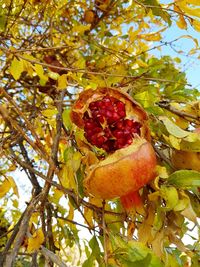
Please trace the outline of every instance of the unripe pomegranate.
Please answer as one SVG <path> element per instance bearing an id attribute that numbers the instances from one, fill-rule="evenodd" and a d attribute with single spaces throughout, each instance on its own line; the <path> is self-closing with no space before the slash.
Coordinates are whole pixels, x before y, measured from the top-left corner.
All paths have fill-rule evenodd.
<path id="1" fill-rule="evenodd" d="M 72 107 L 71 116 L 72 120 L 78 127 L 83 129 L 85 138 L 90 145 L 103 149 L 107 152 L 107 156 L 94 166 L 92 168 L 90 172 L 84 180 L 84 185 L 88 193 L 96 197 L 104 199 L 111 199 L 117 197 L 122 197 L 122 201 L 126 206 L 130 204 L 130 201 L 126 201 L 126 195 L 130 198 L 131 194 L 142 187 L 155 177 L 156 158 L 155 153 L 150 143 L 150 134 L 148 124 L 148 118 L 146 113 L 140 105 L 131 98 L 128 94 L 124 93 L 117 89 L 111 88 L 99 88 L 95 90 L 87 90 L 81 93 L 78 99 Z"/>
<path id="2" fill-rule="evenodd" d="M 172 163 L 176 169 L 188 169 L 195 170 L 200 172 L 200 152 L 196 152 L 179 150 L 174 150 L 172 153 Z M 197 133 L 200 137 L 200 128 L 198 128 L 194 130 L 194 133 Z"/>

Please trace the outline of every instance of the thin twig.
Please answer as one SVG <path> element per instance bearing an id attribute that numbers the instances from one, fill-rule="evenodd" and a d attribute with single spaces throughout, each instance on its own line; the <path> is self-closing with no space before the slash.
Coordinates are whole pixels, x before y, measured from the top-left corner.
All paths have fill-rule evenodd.
<path id="1" fill-rule="evenodd" d="M 8 255 L 7 256 L 5 262 L 5 266 L 3 267 L 12 267 L 15 260 L 17 256 L 19 250 L 27 231 L 29 225 L 29 221 L 31 216 L 35 209 L 42 196 L 42 194 L 40 194 L 33 198 L 30 203 L 26 209 L 23 217 L 20 224 L 19 230 L 15 239 L 11 253 Z"/>
<path id="2" fill-rule="evenodd" d="M 175 114 L 181 117 L 186 118 L 190 118 L 196 120 L 198 120 L 199 122 L 200 116 L 188 113 L 184 111 L 179 110 L 170 105 L 170 103 L 165 101 L 161 102 L 158 102 L 157 105 L 162 108 L 166 109 Z"/>
<path id="3" fill-rule="evenodd" d="M 43 246 L 41 246 L 40 252 L 44 255 L 48 262 L 49 260 L 54 263 L 59 267 L 69 267 L 68 265 L 67 265 L 62 261 L 61 260 L 58 256 L 51 251 L 46 248 Z M 72 267 L 74 266 L 70 265 L 70 267 Z"/>
<path id="4" fill-rule="evenodd" d="M 49 160 L 48 156 L 42 151 L 41 150 L 34 141 L 31 140 L 22 129 L 17 123 L 15 119 L 14 121 L 9 115 L 8 110 L 1 105 L 0 106 L 0 112 L 5 121 L 7 122 L 10 128 L 16 130 L 16 132 L 19 132 L 17 133 L 22 135 L 21 136 L 31 145 L 33 149 L 39 153 L 41 157 L 45 159 L 46 161 L 51 163 L 52 164 L 51 160 Z"/>
<path id="5" fill-rule="evenodd" d="M 26 58 L 20 55 L 17 56 L 22 59 L 31 63 L 40 65 L 45 67 L 52 68 L 60 70 L 64 70 L 68 72 L 82 73 L 92 75 L 97 75 L 105 77 L 115 77 L 132 78 L 137 78 L 137 76 L 127 75 L 117 74 L 113 73 L 100 72 L 88 71 L 85 69 L 75 68 L 59 67 L 54 65 L 43 63 L 39 61 Z M 176 81 L 172 80 L 158 78 L 148 77 L 143 77 L 140 79 L 144 80 L 155 81 L 159 82 L 174 83 L 183 84 Z M 186 84 L 190 86 L 192 85 L 188 84 Z M 12 53 L 12 51 L 9 52 Z"/>
<path id="6" fill-rule="evenodd" d="M 105 215 L 105 204 L 106 204 L 105 200 L 103 200 L 102 205 L 102 223 L 103 235 L 103 239 L 104 253 L 104 257 L 105 267 L 109 266 L 108 265 L 108 258 L 107 243 L 107 232 L 106 228 Z"/>
<path id="7" fill-rule="evenodd" d="M 48 154 L 47 153 L 44 147 L 36 133 L 34 128 L 33 126 L 24 115 L 24 114 L 20 109 L 16 103 L 13 99 L 4 89 L 5 88 L 0 88 L 0 93 L 2 93 L 5 98 L 15 107 L 15 110 L 21 117 L 24 121 L 28 129 L 31 133 L 35 139 L 35 141 L 37 144 L 37 145 L 44 154 Z"/>

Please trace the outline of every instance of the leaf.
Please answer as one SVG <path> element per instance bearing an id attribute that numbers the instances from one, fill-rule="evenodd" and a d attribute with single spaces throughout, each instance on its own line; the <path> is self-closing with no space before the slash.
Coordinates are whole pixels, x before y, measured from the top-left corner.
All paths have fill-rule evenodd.
<path id="1" fill-rule="evenodd" d="M 61 184 L 64 188 L 69 188 L 70 184 L 68 174 L 68 167 L 65 163 L 65 166 L 64 164 L 61 170 L 60 170 L 58 174 L 59 180 Z"/>
<path id="2" fill-rule="evenodd" d="M 70 116 L 70 111 L 71 113 L 70 109 L 65 109 L 62 114 L 62 117 L 64 125 L 66 128 L 71 129 L 72 127 L 72 122 Z"/>
<path id="3" fill-rule="evenodd" d="M 11 185 L 10 181 L 7 179 L 5 179 L 0 186 L 0 196 L 1 198 L 5 196 L 10 190 L 12 186 Z"/>
<path id="4" fill-rule="evenodd" d="M 174 123 L 171 120 L 166 117 L 162 116 L 159 117 L 160 119 L 164 124 L 168 132 L 178 138 L 183 138 L 189 135 L 189 132 L 183 130 Z"/>
<path id="5" fill-rule="evenodd" d="M 180 149 L 184 151 L 199 152 L 200 152 L 200 140 L 198 140 L 194 142 L 190 142 L 186 141 L 183 139 L 182 138 L 180 145 Z"/>
<path id="6" fill-rule="evenodd" d="M 0 15 L 0 31 L 4 31 L 5 30 L 6 20 L 6 16 L 4 15 Z"/>
<path id="7" fill-rule="evenodd" d="M 160 41 L 162 37 L 160 33 L 153 33 L 149 34 L 144 34 L 138 35 L 138 38 L 145 39 L 143 40 L 150 41 Z"/>
<path id="8" fill-rule="evenodd" d="M 171 174 L 168 179 L 168 183 L 177 187 L 177 188 L 188 189 L 195 187 L 199 187 L 200 185 L 200 172 L 191 170 L 180 170 Z"/>
<path id="9" fill-rule="evenodd" d="M 18 198 L 19 196 L 18 189 L 14 180 L 12 176 L 7 176 L 0 186 L 0 197 L 4 197 L 10 190 L 12 188 L 14 193 Z"/>
<path id="10" fill-rule="evenodd" d="M 157 0 L 143 0 L 143 3 L 148 6 L 149 4 L 149 7 L 152 11 L 153 15 L 158 16 L 162 18 L 163 18 L 163 20 L 167 22 L 170 27 L 171 23 L 171 19 L 170 16 L 167 12 L 163 10 L 161 5 L 159 4 Z"/>
<path id="11" fill-rule="evenodd" d="M 44 235 L 42 229 L 43 228 L 38 228 L 40 229 L 36 230 L 32 236 L 33 237 L 29 237 L 28 240 L 27 252 L 29 253 L 33 253 L 34 251 L 38 250 L 43 243 L 45 238 L 44 239 Z"/>
<path id="12" fill-rule="evenodd" d="M 188 5 L 189 4 L 191 4 L 195 5 L 200 6 L 200 4 L 199 0 L 187 0 Z"/>
<path id="13" fill-rule="evenodd" d="M 13 192 L 18 198 L 19 196 L 19 194 L 17 186 L 15 182 L 15 181 L 12 176 L 7 176 L 7 178 L 9 181 L 13 190 Z"/>
<path id="14" fill-rule="evenodd" d="M 200 22 L 196 20 L 193 20 L 192 23 L 192 25 L 196 31 L 200 32 Z"/>
<path id="15" fill-rule="evenodd" d="M 53 116 L 54 116 L 58 113 L 57 109 L 47 109 L 40 112 L 45 116 L 45 117 L 50 118 Z"/>
<path id="16" fill-rule="evenodd" d="M 197 216 L 194 210 L 193 209 L 192 205 L 189 203 L 187 207 L 181 212 L 182 215 L 188 219 L 196 224 L 197 222 Z"/>
<path id="17" fill-rule="evenodd" d="M 85 31 L 89 30 L 90 29 L 90 25 L 77 25 L 73 27 L 72 31 L 75 32 L 76 32 L 81 35 L 85 33 Z"/>
<path id="18" fill-rule="evenodd" d="M 17 80 L 19 79 L 21 75 L 24 70 L 24 65 L 22 60 L 19 60 L 15 57 L 12 61 L 11 65 L 9 69 L 9 70 L 14 79 Z"/>
<path id="19" fill-rule="evenodd" d="M 179 199 L 178 197 L 178 193 L 175 187 L 169 186 L 161 186 L 160 193 L 163 198 L 164 198 L 166 205 L 163 209 L 168 211 L 169 210 L 173 210 L 173 208 L 175 208 L 177 204 Z"/>
<path id="20" fill-rule="evenodd" d="M 44 75 L 44 70 L 42 66 L 38 64 L 35 64 L 34 68 L 36 72 L 40 79 L 40 85 L 44 86 L 48 80 L 48 77 Z"/>
<path id="21" fill-rule="evenodd" d="M 57 88 L 61 90 L 66 88 L 68 83 L 67 80 L 67 74 L 64 74 L 58 77 L 58 83 Z"/>
<path id="22" fill-rule="evenodd" d="M 110 235 L 110 239 L 113 245 L 113 250 L 116 250 L 117 252 L 114 256 L 121 262 L 123 267 L 133 267 L 133 266 L 137 267 L 141 266 L 142 267 L 163 267 L 163 266 L 159 258 L 152 253 L 152 250 L 147 247 L 142 243 L 137 241 L 132 240 L 128 242 L 126 242 L 120 237 L 116 235 Z"/>
<path id="23" fill-rule="evenodd" d="M 169 140 L 171 144 L 175 149 L 180 150 L 180 145 L 181 139 L 174 137 L 176 136 L 170 135 L 169 136 Z"/>

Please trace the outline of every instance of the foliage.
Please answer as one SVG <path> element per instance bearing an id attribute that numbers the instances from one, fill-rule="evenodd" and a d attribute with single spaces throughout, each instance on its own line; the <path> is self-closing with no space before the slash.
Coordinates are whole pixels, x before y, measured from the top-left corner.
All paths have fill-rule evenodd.
<path id="1" fill-rule="evenodd" d="M 188 84 L 185 73 L 181 71 L 181 59 L 168 56 L 158 57 L 158 51 L 166 46 L 173 47 L 181 38 L 191 40 L 191 49 L 187 54 L 198 59 L 199 43 L 192 35 L 181 35 L 175 40 L 165 43 L 163 35 L 171 27 L 182 29 L 192 28 L 200 33 L 200 7 L 199 0 L 174 0 L 169 1 L 147 0 L 139 1 L 97 0 L 93 1 L 63 0 L 0 0 L 0 64 L 1 68 L 0 95 L 0 137 L 1 143 L 0 196 L 1 200 L 0 221 L 0 266 L 5 262 L 9 267 L 15 262 L 17 266 L 33 266 L 30 262 L 44 266 L 44 262 L 49 265 L 70 266 L 139 266 L 151 267 L 158 266 L 176 267 L 181 266 L 198 266 L 200 255 L 199 237 L 192 234 L 191 223 L 198 228 L 200 200 L 199 190 L 200 184 L 200 173 L 196 170 L 175 170 L 171 160 L 171 152 L 178 150 L 200 153 L 200 136 L 192 131 L 200 126 L 199 120 L 200 112 L 199 91 Z M 71 105 L 77 97 L 78 93 L 89 88 L 95 89 L 100 86 L 115 87 L 127 92 L 145 108 L 149 115 L 153 145 L 158 157 L 157 176 L 153 182 L 140 190 L 144 204 L 143 208 L 126 214 L 117 199 L 104 202 L 86 195 L 82 183 L 86 170 L 95 159 L 94 153 L 88 150 L 82 133 L 71 123 L 69 114 Z M 29 187 L 27 203 L 19 192 L 24 182 Z M 84 229 L 91 234 L 90 240 L 81 240 L 80 229 Z M 183 239 L 186 234 L 192 236 L 193 244 L 185 244 Z M 21 171 L 19 180 L 15 177 Z"/>

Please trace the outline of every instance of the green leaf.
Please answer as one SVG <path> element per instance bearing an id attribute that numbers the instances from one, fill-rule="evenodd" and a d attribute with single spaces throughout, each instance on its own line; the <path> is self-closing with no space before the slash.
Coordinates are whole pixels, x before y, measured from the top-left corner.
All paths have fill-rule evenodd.
<path id="1" fill-rule="evenodd" d="M 200 172 L 191 170 L 180 170 L 171 174 L 168 179 L 168 183 L 177 187 L 177 188 L 188 189 L 195 187 L 199 187 L 200 185 Z"/>
<path id="2" fill-rule="evenodd" d="M 163 197 L 166 203 L 166 206 L 162 209 L 167 210 L 171 210 L 176 207 L 177 204 L 179 199 L 178 197 L 178 193 L 175 187 L 169 186 L 161 186 L 160 192 L 162 197 Z"/>
<path id="3" fill-rule="evenodd" d="M 132 266 L 139 267 L 163 267 L 163 265 L 159 258 L 154 254 L 153 255 L 152 250 L 145 246 L 143 243 L 134 241 L 132 240 L 128 242 L 126 242 L 120 237 L 115 235 L 110 235 L 110 239 L 113 245 L 113 249 L 117 251 L 115 257 L 121 262 L 123 267 L 134 267 Z"/>
<path id="4" fill-rule="evenodd" d="M 72 128 L 72 124 L 70 116 L 70 109 L 65 109 L 62 115 L 64 126 L 69 129 L 71 129 Z"/>
<path id="5" fill-rule="evenodd" d="M 12 61 L 11 65 L 9 70 L 14 79 L 17 80 L 20 78 L 21 74 L 24 70 L 24 65 L 22 60 L 18 60 L 17 58 L 14 58 Z"/>
<path id="6" fill-rule="evenodd" d="M 189 135 L 189 132 L 183 130 L 174 123 L 169 119 L 167 117 L 161 116 L 159 118 L 164 124 L 168 132 L 174 136 L 178 138 L 183 138 Z"/>
<path id="7" fill-rule="evenodd" d="M 164 21 L 168 23 L 169 26 L 171 26 L 171 20 L 170 16 L 167 12 L 163 10 L 161 5 L 159 4 L 157 0 L 143 0 L 143 3 L 147 5 L 147 8 L 149 5 L 149 7 L 152 11 L 153 15 L 161 17 Z"/>
<path id="8" fill-rule="evenodd" d="M 0 15 L 0 31 L 4 31 L 5 30 L 6 20 L 6 16 L 4 15 Z"/>
<path id="9" fill-rule="evenodd" d="M 101 253 L 100 251 L 99 244 L 96 237 L 94 235 L 90 241 L 89 240 L 89 245 L 92 250 L 92 254 L 96 259 L 98 262 L 100 258 L 100 253 Z"/>

